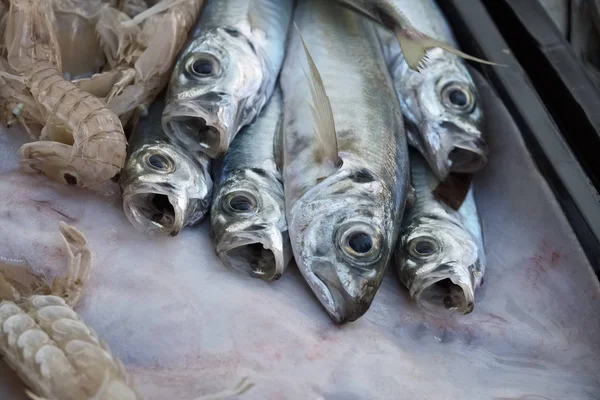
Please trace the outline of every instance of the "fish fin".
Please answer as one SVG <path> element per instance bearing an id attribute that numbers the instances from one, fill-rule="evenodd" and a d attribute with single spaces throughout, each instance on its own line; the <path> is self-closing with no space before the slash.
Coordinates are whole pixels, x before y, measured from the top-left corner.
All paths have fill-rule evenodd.
<path id="1" fill-rule="evenodd" d="M 433 192 L 434 197 L 446 204 L 454 210 L 458 210 L 466 199 L 470 189 L 473 176 L 474 175 L 461 173 L 451 173 L 444 181 L 440 182 Z"/>
<path id="2" fill-rule="evenodd" d="M 472 56 L 457 49 L 450 45 L 432 38 L 420 32 L 414 28 L 408 28 L 394 27 L 395 35 L 399 43 L 406 62 L 409 68 L 416 71 L 420 71 L 426 66 L 427 60 L 427 50 L 438 47 L 459 57 L 476 62 L 489 65 L 500 66 L 506 67 L 507 65 L 495 63 Z"/>
<path id="3" fill-rule="evenodd" d="M 274 160 L 276 165 L 277 170 L 282 174 L 283 168 L 283 154 L 284 150 L 283 137 L 283 126 L 284 114 L 282 113 L 277 123 L 273 143 Z"/>
<path id="4" fill-rule="evenodd" d="M 305 72 L 309 85 L 313 102 L 310 106 L 311 111 L 316 128 L 314 133 L 321 145 L 323 153 L 325 159 L 329 161 L 336 167 L 340 167 L 342 163 L 338 153 L 337 137 L 333 113 L 330 101 L 325 89 L 321 76 L 296 23 L 294 21 L 294 25 L 300 37 L 310 69 L 310 76 Z"/>
<path id="5" fill-rule="evenodd" d="M 413 184 L 410 184 L 406 199 L 406 209 L 411 209 L 414 205 L 416 202 L 417 198 L 416 194 L 416 190 Z"/>
<path id="6" fill-rule="evenodd" d="M 427 50 L 437 47 L 441 48 L 459 57 L 480 63 L 497 66 L 506 66 L 475 57 L 456 49 L 450 45 L 432 38 L 424 34 L 415 28 L 404 14 L 393 4 L 385 2 L 385 8 L 373 2 L 363 2 L 360 7 L 352 3 L 348 0 L 337 0 L 344 6 L 354 10 L 374 21 L 393 31 L 400 45 L 404 57 L 409 68 L 418 72 L 424 68 L 427 60 L 426 54 Z"/>

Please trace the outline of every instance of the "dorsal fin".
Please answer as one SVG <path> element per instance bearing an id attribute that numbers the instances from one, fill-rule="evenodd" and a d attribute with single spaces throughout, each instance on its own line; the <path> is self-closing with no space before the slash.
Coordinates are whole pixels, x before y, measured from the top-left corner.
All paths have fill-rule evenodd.
<path id="1" fill-rule="evenodd" d="M 283 112 L 282 112 L 277 123 L 274 136 L 273 145 L 274 159 L 277 169 L 280 174 L 283 174 L 283 154 L 284 150 L 283 133 L 283 124 L 284 116 Z"/>
<path id="2" fill-rule="evenodd" d="M 382 25 L 393 32 L 399 42 L 403 55 L 408 66 L 411 70 L 418 71 L 424 68 L 426 60 L 426 54 L 427 50 L 438 47 L 459 57 L 480 63 L 498 66 L 506 66 L 475 57 L 456 49 L 452 46 L 432 38 L 424 34 L 415 28 L 401 11 L 389 0 L 381 0 L 363 1 L 359 2 L 355 0 L 336 0 L 343 5 L 356 11 Z"/>
<path id="3" fill-rule="evenodd" d="M 314 132 L 319 144 L 323 160 L 326 160 L 336 167 L 342 166 L 342 161 L 338 153 L 337 137 L 334 119 L 331 104 L 326 92 L 321 76 L 296 23 L 294 21 L 294 25 L 300 37 L 310 69 L 310 75 L 304 71 L 309 83 L 313 104 L 309 104 L 315 125 L 316 125 Z"/>

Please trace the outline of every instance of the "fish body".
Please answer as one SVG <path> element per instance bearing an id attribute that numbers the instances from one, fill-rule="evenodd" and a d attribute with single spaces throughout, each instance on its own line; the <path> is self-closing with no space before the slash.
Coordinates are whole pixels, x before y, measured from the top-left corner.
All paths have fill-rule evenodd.
<path id="1" fill-rule="evenodd" d="M 400 108 L 378 43 L 374 23 L 335 3 L 316 0 L 303 0 L 297 5 L 295 17 L 299 32 L 292 33 L 280 81 L 284 95 L 283 149 L 286 213 L 290 238 L 297 265 L 315 294 L 334 320 L 339 323 L 356 320 L 367 311 L 378 289 L 397 237 L 398 225 L 405 204 L 408 185 L 408 156 Z M 310 105 L 310 100 L 318 90 L 311 86 L 305 60 L 313 60 L 322 79 L 328 102 Z M 323 130 L 334 129 L 334 140 L 323 140 Z M 299 33 L 300 32 L 312 57 L 307 59 Z M 337 159 L 331 157 L 329 146 L 337 146 Z M 333 119 L 324 114 L 330 104 Z"/>
<path id="2" fill-rule="evenodd" d="M 166 131 L 171 137 L 185 143 L 186 147 L 196 151 L 203 151 L 212 158 L 224 155 L 229 145 L 240 129 L 254 120 L 270 97 L 274 89 L 284 56 L 286 38 L 293 11 L 293 0 L 238 0 L 232 1 L 208 0 L 190 41 L 181 54 L 172 74 L 167 102 L 162 121 Z"/>
<path id="3" fill-rule="evenodd" d="M 141 232 L 152 233 L 158 232 L 174 236 L 186 225 L 193 225 L 202 219 L 210 206 L 213 184 L 210 174 L 211 160 L 203 153 L 184 150 L 178 143 L 172 141 L 165 133 L 161 124 L 161 118 L 164 107 L 164 99 L 161 95 L 149 108 L 148 115 L 140 120 L 131 136 L 126 163 L 121 173 L 120 183 L 123 193 L 123 209 L 129 221 Z"/>
<path id="4" fill-rule="evenodd" d="M 485 258 L 481 226 L 471 186 L 464 201 L 457 211 L 434 196 L 433 192 L 440 182 L 421 155 L 412 149 L 410 157 L 412 181 L 416 193 L 416 202 L 405 214 L 395 254 L 398 274 L 402 282 L 424 310 L 437 315 L 453 310 L 465 315 L 473 310 L 475 289 L 482 284 L 485 268 Z"/>
<path id="5" fill-rule="evenodd" d="M 440 47 L 428 50 L 425 67 L 418 73 L 409 68 L 396 38 L 390 33 L 382 29 L 379 32 L 381 38 L 385 56 L 403 112 L 409 143 L 420 151 L 427 160 L 438 178 L 445 179 L 450 172 L 472 173 L 483 168 L 487 161 L 487 144 L 482 133 L 483 115 L 479 101 L 476 87 L 464 61 L 456 55 L 443 51 Z M 390 0 L 414 24 L 415 28 L 427 35 L 455 46 L 458 45 L 441 12 L 433 0 Z"/>
<path id="6" fill-rule="evenodd" d="M 291 258 L 291 252 L 285 216 L 284 192 L 281 174 L 276 161 L 274 143 L 278 142 L 276 135 L 280 134 L 279 130 L 283 101 L 281 92 L 278 87 L 256 121 L 243 129 L 232 143 L 224 159 L 220 180 L 211 211 L 211 222 L 217 253 L 227 267 L 266 280 L 278 279 Z"/>

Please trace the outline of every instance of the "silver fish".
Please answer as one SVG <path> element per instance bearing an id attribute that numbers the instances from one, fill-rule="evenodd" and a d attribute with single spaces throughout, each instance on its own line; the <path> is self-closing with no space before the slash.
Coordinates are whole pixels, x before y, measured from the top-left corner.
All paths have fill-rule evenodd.
<path id="1" fill-rule="evenodd" d="M 380 48 L 374 25 L 371 21 L 335 3 L 318 0 L 303 0 L 297 5 L 295 18 L 300 30 L 292 34 L 280 81 L 284 94 L 284 182 L 287 220 L 292 247 L 298 267 L 317 297 L 334 320 L 339 323 L 356 320 L 368 310 L 379 286 L 397 238 L 398 223 L 405 205 L 408 185 L 408 156 L 401 112 Z"/>
<path id="2" fill-rule="evenodd" d="M 398 275 L 403 284 L 409 289 L 410 294 L 424 310 L 436 315 L 455 311 L 465 315 L 473 310 L 475 289 L 482 284 L 485 268 L 485 258 L 482 232 L 471 185 L 463 203 L 456 211 L 435 197 L 432 193 L 440 182 L 430 169 L 422 156 L 412 149 L 410 154 L 412 182 L 416 193 L 416 202 L 405 214 L 395 254 Z"/>
<path id="3" fill-rule="evenodd" d="M 482 132 L 483 114 L 478 99 L 477 90 L 463 60 L 454 55 L 435 48 L 428 51 L 426 67 L 418 74 L 410 69 L 394 36 L 384 30 L 380 30 L 385 55 L 399 100 L 401 104 L 410 145 L 418 149 L 428 161 L 435 174 L 442 180 L 446 178 L 450 172 L 472 173 L 482 168 L 487 162 L 488 149 Z M 441 12 L 433 0 L 391 0 L 414 23 L 416 28 L 428 35 L 455 45 L 456 41 Z"/>
<path id="4" fill-rule="evenodd" d="M 162 121 L 164 128 L 169 136 L 182 142 L 188 149 L 204 152 L 212 158 L 219 157 L 225 154 L 231 142 L 240 129 L 255 119 L 272 94 L 283 61 L 287 34 L 293 11 L 293 0 L 207 0 L 204 10 L 193 33 L 191 42 L 187 45 L 177 62 L 170 81 L 168 98 Z"/>
<path id="5" fill-rule="evenodd" d="M 255 122 L 243 129 L 232 143 L 223 161 L 222 173 L 211 211 L 211 222 L 217 253 L 226 266 L 243 273 L 265 280 L 274 280 L 280 277 L 292 256 L 285 217 L 284 192 L 281 174 L 276 163 L 274 146 L 279 130 L 283 99 L 280 89 L 276 88 L 270 100 Z"/>
<path id="6" fill-rule="evenodd" d="M 128 219 L 139 231 L 151 234 L 158 232 L 173 236 L 177 235 L 184 226 L 195 224 L 203 218 L 210 205 L 213 184 L 210 174 L 210 159 L 203 153 L 186 151 L 166 136 L 161 125 L 161 117 L 164 106 L 164 97 L 160 96 L 151 106 L 146 117 L 140 120 L 129 140 L 128 156 L 121 174 L 120 183 L 123 193 L 123 209 Z"/>

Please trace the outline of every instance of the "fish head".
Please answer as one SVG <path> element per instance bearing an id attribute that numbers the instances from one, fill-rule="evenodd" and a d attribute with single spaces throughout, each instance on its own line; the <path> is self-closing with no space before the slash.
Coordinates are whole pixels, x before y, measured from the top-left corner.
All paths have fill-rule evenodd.
<path id="1" fill-rule="evenodd" d="M 226 266 L 239 272 L 268 281 L 278 279 L 291 259 L 291 250 L 287 233 L 284 202 L 283 186 L 277 179 L 259 168 L 233 170 L 222 183 L 214 199 L 211 211 L 211 225 L 215 239 L 217 254 Z"/>
<path id="2" fill-rule="evenodd" d="M 177 146 L 161 142 L 144 145 L 130 155 L 121 173 L 120 182 L 123 192 L 123 207 L 128 220 L 140 231 L 152 234 L 158 232 L 173 236 L 177 235 L 184 226 L 193 224 L 201 220 L 206 213 L 210 204 L 213 183 L 210 174 L 208 157 L 200 153 L 197 158 L 193 158 Z"/>
<path id="3" fill-rule="evenodd" d="M 411 88 L 412 98 L 406 100 L 410 109 L 407 120 L 407 129 L 410 143 L 420 150 L 439 179 L 444 180 L 450 172 L 473 173 L 483 168 L 487 161 L 487 145 L 481 130 L 483 117 L 475 86 L 464 66 L 454 59 L 438 58 L 434 56 L 429 65 L 419 74 L 414 73 L 409 81 Z"/>
<path id="4" fill-rule="evenodd" d="M 399 276 L 421 308 L 430 313 L 438 316 L 455 312 L 466 314 L 473 310 L 475 287 L 481 282 L 482 272 L 479 256 L 479 248 L 475 239 L 457 220 L 442 212 L 433 212 L 418 217 L 402 230 L 396 249 L 395 256 Z"/>
<path id="5" fill-rule="evenodd" d="M 255 53 L 254 47 L 236 29 L 221 28 L 210 31 L 193 40 L 188 46 L 175 67 L 170 84 L 166 107 L 163 113 L 162 123 L 166 133 L 173 139 L 183 143 L 185 147 L 204 152 L 212 158 L 224 155 L 231 141 L 240 128 L 255 116 L 257 105 L 264 105 L 266 98 L 259 102 L 261 83 L 263 79 L 263 67 Z M 251 105 L 249 111 L 246 104 Z"/>
<path id="6" fill-rule="evenodd" d="M 297 265 L 313 291 L 333 319 L 338 323 L 343 323 L 356 320 L 367 311 L 379 287 L 390 256 L 390 251 L 393 234 L 393 220 L 391 195 L 382 183 L 367 169 L 359 170 L 343 170 L 324 180 L 307 191 L 288 213 L 288 222 L 292 244 Z"/>

